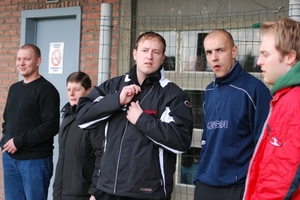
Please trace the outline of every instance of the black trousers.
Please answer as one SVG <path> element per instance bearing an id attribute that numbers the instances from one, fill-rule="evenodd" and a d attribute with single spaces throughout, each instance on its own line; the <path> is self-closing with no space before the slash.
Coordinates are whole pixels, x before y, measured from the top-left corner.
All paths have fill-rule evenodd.
<path id="1" fill-rule="evenodd" d="M 133 198 L 129 197 L 124 197 L 112 195 L 102 191 L 98 189 L 97 189 L 94 194 L 94 195 L 96 199 L 97 200 L 142 200 L 138 198 L 138 199 Z M 152 200 L 153 199 L 149 199 L 147 200 Z M 146 200 L 148 199 L 144 199 Z"/>
<path id="2" fill-rule="evenodd" d="M 215 187 L 209 186 L 198 181 L 196 184 L 194 195 L 194 200 L 242 200 L 243 198 L 245 188 L 244 186 L 240 186 L 220 187 Z"/>

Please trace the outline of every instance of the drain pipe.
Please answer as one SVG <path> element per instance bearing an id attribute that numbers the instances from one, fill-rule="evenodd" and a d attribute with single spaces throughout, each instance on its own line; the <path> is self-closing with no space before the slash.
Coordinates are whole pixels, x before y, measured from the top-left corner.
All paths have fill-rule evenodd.
<path id="1" fill-rule="evenodd" d="M 99 48 L 98 67 L 98 85 L 99 85 L 110 78 L 110 72 L 111 56 L 111 52 L 112 24 L 112 4 L 108 3 L 102 3 L 101 5 L 101 9 L 100 30 Z"/>
<path id="2" fill-rule="evenodd" d="M 300 22 L 300 0 L 289 0 L 289 17 L 299 22 Z"/>

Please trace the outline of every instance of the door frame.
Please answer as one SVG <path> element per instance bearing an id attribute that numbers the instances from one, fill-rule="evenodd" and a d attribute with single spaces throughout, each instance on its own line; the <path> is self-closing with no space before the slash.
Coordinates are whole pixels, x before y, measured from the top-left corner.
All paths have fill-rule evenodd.
<path id="1" fill-rule="evenodd" d="M 27 43 L 36 44 L 37 30 L 37 22 L 39 19 L 56 18 L 75 18 L 75 23 L 77 27 L 75 29 L 76 31 L 71 33 L 76 37 L 75 43 L 76 49 L 78 49 L 79 50 L 75 52 L 74 59 L 78 59 L 74 61 L 79 67 L 80 55 L 80 46 L 81 24 L 81 6 L 76 6 L 78 7 L 56 8 L 51 9 L 29 10 L 21 11 L 21 33 L 20 46 L 21 46 Z"/>

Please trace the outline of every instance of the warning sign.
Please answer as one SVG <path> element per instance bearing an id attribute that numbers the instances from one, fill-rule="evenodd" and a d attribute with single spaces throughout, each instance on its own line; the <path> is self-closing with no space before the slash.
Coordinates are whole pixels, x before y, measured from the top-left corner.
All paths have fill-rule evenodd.
<path id="1" fill-rule="evenodd" d="M 63 42 L 59 42 L 57 43 L 50 43 L 49 60 L 49 74 L 62 74 L 63 72 L 63 58 L 64 44 Z"/>

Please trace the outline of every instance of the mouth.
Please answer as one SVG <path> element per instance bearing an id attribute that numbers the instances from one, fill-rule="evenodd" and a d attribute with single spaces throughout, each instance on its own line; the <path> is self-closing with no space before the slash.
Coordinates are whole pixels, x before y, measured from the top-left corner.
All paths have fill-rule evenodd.
<path id="1" fill-rule="evenodd" d="M 213 68 L 214 70 L 218 70 L 222 67 L 219 65 L 214 65 Z"/>
<path id="2" fill-rule="evenodd" d="M 154 64 L 151 62 L 145 62 L 147 63 L 143 63 L 148 66 L 152 66 Z"/>

